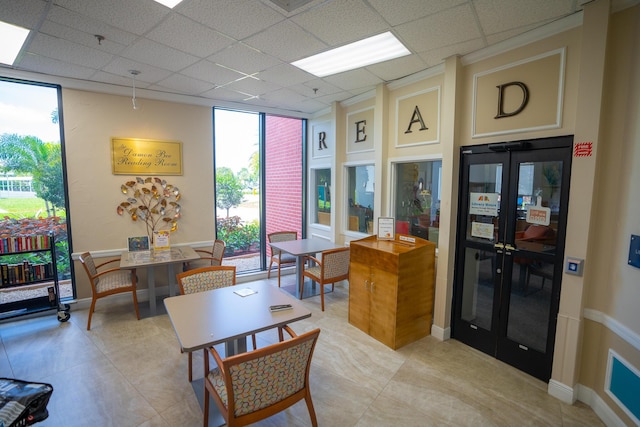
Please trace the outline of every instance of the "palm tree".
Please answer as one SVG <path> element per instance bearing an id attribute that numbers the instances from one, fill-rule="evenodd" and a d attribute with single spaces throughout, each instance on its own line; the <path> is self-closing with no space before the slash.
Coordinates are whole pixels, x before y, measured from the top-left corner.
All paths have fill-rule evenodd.
<path id="1" fill-rule="evenodd" d="M 20 136 L 16 134 L 1 134 L 0 139 L 0 167 L 3 172 L 13 171 L 13 172 L 31 175 L 33 179 L 36 195 L 44 200 L 48 216 L 55 216 L 55 208 L 64 208 L 64 192 L 62 178 L 62 170 L 60 145 L 55 143 L 45 143 L 35 136 Z"/>

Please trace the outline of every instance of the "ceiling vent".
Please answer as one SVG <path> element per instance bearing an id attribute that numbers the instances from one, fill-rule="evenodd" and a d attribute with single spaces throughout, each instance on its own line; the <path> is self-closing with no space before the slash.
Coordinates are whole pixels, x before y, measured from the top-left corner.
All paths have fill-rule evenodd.
<path id="1" fill-rule="evenodd" d="M 268 0 L 272 3 L 278 7 L 290 13 L 299 8 L 308 4 L 314 0 Z"/>

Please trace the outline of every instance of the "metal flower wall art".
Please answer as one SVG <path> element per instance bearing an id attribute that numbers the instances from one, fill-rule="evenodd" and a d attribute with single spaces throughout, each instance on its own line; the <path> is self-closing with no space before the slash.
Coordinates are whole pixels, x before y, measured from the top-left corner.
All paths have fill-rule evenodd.
<path id="1" fill-rule="evenodd" d="M 140 221 L 145 223 L 149 241 L 153 244 L 154 231 L 167 230 L 171 232 L 177 230 L 177 222 L 181 215 L 181 207 L 178 203 L 181 197 L 180 189 L 157 177 L 151 177 L 143 178 L 137 176 L 135 180 L 128 181 L 121 186 L 121 191 L 128 198 L 117 206 L 117 213 L 122 216 L 126 214 L 134 221 Z"/>

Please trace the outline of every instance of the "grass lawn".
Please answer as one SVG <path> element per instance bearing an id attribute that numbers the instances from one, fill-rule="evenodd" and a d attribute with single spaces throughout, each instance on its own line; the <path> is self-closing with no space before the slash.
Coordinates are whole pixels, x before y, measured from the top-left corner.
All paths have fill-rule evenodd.
<path id="1" fill-rule="evenodd" d="M 47 215 L 45 201 L 39 198 L 0 198 L 0 218 L 7 216 L 13 218 L 23 218 L 46 217 Z M 59 216 L 64 216 L 64 210 L 57 210 L 56 213 Z"/>

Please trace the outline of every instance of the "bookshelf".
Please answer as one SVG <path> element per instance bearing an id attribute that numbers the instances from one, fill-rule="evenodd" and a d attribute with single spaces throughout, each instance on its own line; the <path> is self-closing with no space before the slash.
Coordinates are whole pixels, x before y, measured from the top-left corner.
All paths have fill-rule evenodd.
<path id="1" fill-rule="evenodd" d="M 65 323 L 70 317 L 68 304 L 60 304 L 54 235 L 28 235 L 4 237 L 0 238 L 0 292 L 7 293 L 32 290 L 45 287 L 47 291 L 44 297 L 37 292 L 37 296 L 21 298 L 11 301 L 0 303 L 0 319 L 4 319 L 52 309 L 58 310 L 58 320 Z M 39 253 L 46 255 L 36 261 L 32 260 L 30 254 Z"/>

